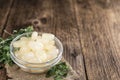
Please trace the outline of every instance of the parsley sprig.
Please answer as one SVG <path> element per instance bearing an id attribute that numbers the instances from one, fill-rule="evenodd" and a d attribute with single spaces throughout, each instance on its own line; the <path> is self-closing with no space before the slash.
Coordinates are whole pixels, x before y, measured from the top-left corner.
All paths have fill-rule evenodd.
<path id="1" fill-rule="evenodd" d="M 33 27 L 31 26 L 28 27 L 24 29 L 21 29 L 17 31 L 18 30 L 14 30 L 12 35 L 5 39 L 4 39 L 0 37 L 0 63 L 2 63 L 12 65 L 13 63 L 10 57 L 10 51 L 9 53 L 10 47 L 9 46 L 12 40 L 17 36 L 23 33 L 30 32 L 34 31 L 33 30 Z"/>
<path id="2" fill-rule="evenodd" d="M 69 69 L 66 63 L 65 62 L 61 62 L 51 68 L 46 74 L 46 76 L 47 78 L 53 76 L 54 78 L 54 80 L 61 80 L 65 77 L 66 77 L 69 70 Z"/>
<path id="3" fill-rule="evenodd" d="M 0 37 L 0 63 L 2 63 L 12 65 L 13 63 L 13 62 L 10 57 L 10 53 L 9 50 L 10 52 L 10 47 L 9 46 L 12 40 L 19 35 L 27 32 L 33 32 L 33 27 L 31 26 L 28 27 L 24 29 L 21 29 L 17 31 L 18 30 L 14 30 L 12 35 L 5 39 L 4 39 Z M 61 62 L 51 68 L 46 74 L 46 77 L 52 77 L 50 76 L 54 77 L 54 80 L 61 80 L 65 77 L 67 76 L 69 69 L 66 63 L 65 62 Z M 1 65 L 0 67 L 1 69 Z"/>

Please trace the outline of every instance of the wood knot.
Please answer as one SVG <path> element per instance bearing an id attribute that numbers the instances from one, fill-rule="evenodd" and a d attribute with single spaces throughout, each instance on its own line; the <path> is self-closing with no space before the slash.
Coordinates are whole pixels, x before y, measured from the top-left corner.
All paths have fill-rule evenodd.
<path id="1" fill-rule="evenodd" d="M 34 25 L 37 25 L 41 22 L 37 19 L 36 19 L 32 21 L 33 26 Z"/>
<path id="2" fill-rule="evenodd" d="M 39 22 L 38 21 L 34 21 L 33 24 L 38 24 Z"/>
<path id="3" fill-rule="evenodd" d="M 12 79 L 14 78 L 10 77 L 7 75 L 7 80 Z"/>
<path id="4" fill-rule="evenodd" d="M 34 27 L 34 28 L 39 27 L 43 26 L 42 25 L 39 19 L 34 19 L 33 21 L 32 19 L 32 23 Z"/>
<path id="5" fill-rule="evenodd" d="M 4 64 L 0 63 L 0 69 L 3 69 L 4 68 Z"/>
<path id="6" fill-rule="evenodd" d="M 71 52 L 71 56 L 75 58 L 79 55 L 78 54 L 74 48 L 74 50 L 72 54 Z"/>
<path id="7" fill-rule="evenodd" d="M 0 65 L 0 69 L 3 69 L 3 66 Z"/>
<path id="8" fill-rule="evenodd" d="M 40 20 L 42 24 L 46 24 L 47 22 L 47 18 L 44 17 L 40 19 Z"/>
<path id="9" fill-rule="evenodd" d="M 83 3 L 85 1 L 81 0 L 77 0 L 78 3 Z"/>

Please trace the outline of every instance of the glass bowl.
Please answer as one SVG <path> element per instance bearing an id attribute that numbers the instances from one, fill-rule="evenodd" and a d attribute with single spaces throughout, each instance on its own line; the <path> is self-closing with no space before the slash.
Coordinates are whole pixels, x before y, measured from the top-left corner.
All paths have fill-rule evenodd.
<path id="1" fill-rule="evenodd" d="M 47 71 L 52 67 L 55 65 L 61 60 L 63 51 L 63 46 L 59 39 L 56 37 L 54 39 L 56 48 L 57 47 L 59 51 L 59 52 L 56 58 L 53 59 L 49 61 L 42 63 L 34 63 L 26 62 L 22 60 L 15 56 L 17 55 L 14 54 L 14 50 L 13 43 L 18 40 L 22 37 L 30 36 L 32 33 L 26 33 L 22 34 L 13 39 L 13 40 L 10 45 L 10 56 L 14 63 L 15 63 L 24 71 L 31 73 L 42 73 Z M 42 35 L 44 33 L 39 33 L 39 35 Z M 27 45 L 26 43 L 25 45 Z"/>

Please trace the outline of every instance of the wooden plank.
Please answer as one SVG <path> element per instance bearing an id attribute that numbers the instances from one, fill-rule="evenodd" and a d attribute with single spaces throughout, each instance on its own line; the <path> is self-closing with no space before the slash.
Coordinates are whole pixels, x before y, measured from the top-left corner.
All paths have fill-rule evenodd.
<path id="1" fill-rule="evenodd" d="M 54 28 L 52 28 L 48 25 L 50 25 L 50 21 L 52 16 L 52 13 L 50 5 L 50 1 L 48 0 L 43 0 L 45 1 L 39 0 L 30 0 L 32 1 L 26 0 L 19 0 L 21 1 L 15 0 L 14 4 L 11 11 L 8 21 L 6 26 L 8 26 L 5 29 L 10 32 L 12 32 L 12 30 L 17 29 L 23 28 L 24 27 L 28 27 L 26 26 L 33 24 L 36 29 L 37 30 L 41 31 L 46 30 L 48 31 L 46 32 L 52 32 L 50 31 L 54 32 Z M 3 36 L 3 37 L 7 37 L 8 35 L 4 33 Z M 41 29 L 42 27 L 42 30 Z"/>
<path id="2" fill-rule="evenodd" d="M 9 15 L 10 10 L 12 5 L 13 0 L 0 0 L 0 36 L 2 36 L 3 30 L 5 26 L 7 19 Z M 0 65 L 0 80 L 6 80 L 6 76 L 7 78 L 6 74 L 5 76 L 6 72 L 4 66 L 1 62 Z"/>
<path id="3" fill-rule="evenodd" d="M 49 6 L 50 2 L 49 0 L 43 0 L 45 1 L 41 0 L 15 0 L 15 1 L 11 10 L 10 15 L 8 19 L 8 22 L 7 22 L 5 30 L 9 31 L 7 32 L 13 32 L 11 31 L 15 29 L 19 29 L 25 27 L 26 27 L 31 24 L 33 23 L 34 24 L 34 28 L 39 31 L 44 31 L 44 30 L 48 28 L 51 29 L 49 30 L 54 32 L 54 28 L 49 28 L 48 24 L 49 24 L 49 21 L 48 21 L 51 17 L 51 9 L 50 9 L 51 7 Z M 4 76 L 6 76 L 2 71 L 0 75 L 3 76 L 5 79 L 6 80 L 6 78 L 10 79 L 9 78 L 9 76 L 7 77 Z M 8 36 L 10 36 L 5 33 L 3 33 L 3 36 L 4 38 Z M 37 20 L 37 24 L 36 25 L 35 23 Z M 0 80 L 5 80 L 1 78 Z M 45 20 L 47 20 L 46 24 L 45 21 Z M 42 26 L 42 30 L 41 29 Z"/>
<path id="4" fill-rule="evenodd" d="M 102 6 L 98 5 L 95 1 L 89 1 L 83 5 L 82 3 L 77 2 L 77 0 L 75 2 L 76 16 L 78 23 L 79 27 L 79 31 L 83 54 L 84 54 L 85 63 L 87 76 L 88 76 L 87 79 L 90 80 L 119 80 L 120 78 L 120 52 L 117 51 L 115 46 L 117 45 L 113 43 L 113 38 L 110 33 L 109 28 L 111 25 L 111 20 L 114 20 L 114 18 L 110 17 L 108 16 L 111 15 L 111 12 L 115 15 L 113 10 L 112 12 L 110 8 L 107 9 L 106 7 L 105 10 Z M 109 17 L 109 19 L 107 18 Z"/>
<path id="5" fill-rule="evenodd" d="M 46 74 L 45 73 L 41 74 L 30 74 L 23 71 L 16 65 L 11 66 L 7 65 L 5 65 L 6 71 L 8 76 L 12 78 L 9 80 L 28 80 L 26 79 L 33 80 L 54 80 L 53 77 L 47 78 L 45 76 Z M 67 66 L 69 66 L 69 72 L 67 77 L 61 80 L 75 80 L 79 77 L 77 73 L 76 75 L 76 73 L 72 68 L 70 64 L 69 64 L 63 57 L 61 61 L 64 62 L 66 62 Z M 22 79 L 21 77 L 22 75 Z"/>
<path id="6" fill-rule="evenodd" d="M 62 1 L 54 0 L 16 0 L 12 8 L 10 15 L 8 19 L 7 26 L 5 29 L 10 32 L 15 29 L 18 29 L 22 27 L 27 27 L 27 25 L 32 24 L 37 31 L 45 32 L 49 32 L 54 34 L 63 42 L 64 48 L 64 56 L 67 60 L 72 65 L 73 69 L 75 69 L 80 76 L 80 79 L 77 80 L 86 80 L 85 72 L 84 69 L 84 65 L 83 58 L 79 41 L 78 35 L 77 24 L 75 19 L 74 8 L 71 1 L 67 0 L 60 0 Z M 7 37 L 8 36 L 4 33 L 3 37 Z"/>
<path id="7" fill-rule="evenodd" d="M 74 6 L 72 2 L 72 0 L 54 0 L 53 3 L 54 4 L 53 7 L 54 11 L 53 9 L 53 15 L 54 15 L 53 19 L 52 26 L 56 28 L 56 32 L 55 32 L 57 37 L 62 41 L 64 48 L 64 55 L 65 59 L 67 59 L 73 67 L 73 69 L 75 69 L 80 76 L 79 80 L 86 80 L 86 77 L 84 67 L 83 54 L 82 56 L 81 48 L 79 40 L 77 25 L 74 11 Z"/>
<path id="8" fill-rule="evenodd" d="M 110 41 L 113 46 L 113 49 L 116 51 L 114 56 L 116 59 L 115 60 L 115 64 L 116 64 L 118 65 L 114 65 L 118 68 L 115 70 L 119 71 L 117 72 L 120 80 L 120 49 L 119 51 L 120 47 L 120 14 L 119 16 L 120 12 L 120 1 L 118 0 L 115 1 L 117 2 L 112 1 L 113 4 L 111 4 L 111 9 L 107 11 L 108 14 L 106 18 L 108 19 L 105 21 L 109 20 L 109 24 L 108 27 L 109 25 L 108 29 L 106 29 L 109 35 L 107 36 L 112 39 Z"/>
<path id="9" fill-rule="evenodd" d="M 6 73 L 6 72 L 3 64 L 1 62 L 0 65 L 0 80 L 6 80 L 6 76 L 7 78 Z"/>
<path id="10" fill-rule="evenodd" d="M 9 15 L 10 9 L 12 5 L 13 0 L 0 0 L 0 37 L 2 35 L 2 31 L 4 27 L 6 22 Z"/>

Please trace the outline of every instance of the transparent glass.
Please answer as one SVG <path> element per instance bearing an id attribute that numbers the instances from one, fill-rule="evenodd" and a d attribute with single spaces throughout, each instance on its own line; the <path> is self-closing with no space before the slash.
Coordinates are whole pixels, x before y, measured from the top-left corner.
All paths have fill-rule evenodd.
<path id="1" fill-rule="evenodd" d="M 42 63 L 34 63 L 26 62 L 22 60 L 15 56 L 14 51 L 13 43 L 21 38 L 22 37 L 29 36 L 33 33 L 25 33 L 23 34 L 22 34 L 18 36 L 14 39 L 13 40 L 10 45 L 10 56 L 14 63 L 15 63 L 24 71 L 31 73 L 42 73 L 48 71 L 51 67 L 55 65 L 61 60 L 63 51 L 63 46 L 59 39 L 55 37 L 54 39 L 55 43 L 55 46 L 58 48 L 59 52 L 56 58 L 53 59 L 49 61 Z M 39 33 L 39 35 L 42 35 L 42 33 Z M 25 45 L 27 45 L 26 43 Z"/>

